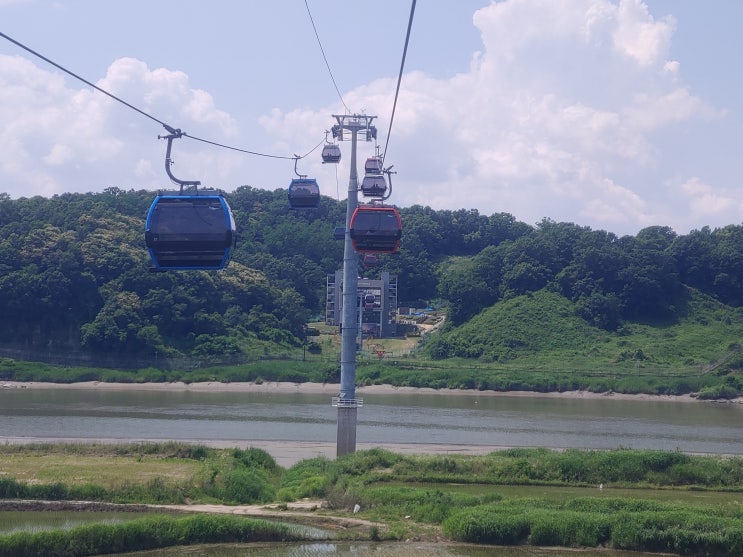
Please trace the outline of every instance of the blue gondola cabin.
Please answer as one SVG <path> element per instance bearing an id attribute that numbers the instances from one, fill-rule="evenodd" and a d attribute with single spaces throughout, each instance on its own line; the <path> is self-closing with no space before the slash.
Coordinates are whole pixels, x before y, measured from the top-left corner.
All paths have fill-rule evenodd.
<path id="1" fill-rule="evenodd" d="M 230 208 L 225 199 L 220 195 L 198 193 L 194 195 L 158 195 L 151 205 L 147 217 L 145 229 L 145 242 L 154 265 L 155 270 L 218 270 L 226 267 L 236 242 L 236 228 L 234 218 Z"/>

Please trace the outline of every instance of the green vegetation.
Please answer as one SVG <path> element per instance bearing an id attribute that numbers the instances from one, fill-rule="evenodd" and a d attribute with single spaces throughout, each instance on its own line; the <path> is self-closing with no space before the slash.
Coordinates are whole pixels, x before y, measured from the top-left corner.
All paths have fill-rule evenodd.
<path id="1" fill-rule="evenodd" d="M 162 370 L 151 368 L 135 370 L 121 370 L 105 368 L 72 367 L 32 362 L 18 361 L 8 358 L 0 358 L 0 379 L 6 380 L 63 383 L 71 383 L 89 381 L 99 381 L 117 383 L 136 383 L 181 381 L 188 383 L 216 381 L 227 382 L 247 382 L 280 381 L 301 383 L 306 382 L 339 382 L 339 365 L 335 362 L 325 362 L 318 360 L 298 361 L 268 360 L 232 366 L 219 366 L 191 369 Z"/>
<path id="2" fill-rule="evenodd" d="M 387 384 L 396 386 L 506 391 L 523 390 L 542 392 L 581 390 L 597 392 L 640 393 L 674 395 L 692 394 L 701 399 L 732 399 L 743 394 L 743 378 L 740 367 L 743 357 L 739 340 L 743 337 L 743 326 L 738 317 L 739 312 L 695 291 L 688 300 L 689 314 L 669 325 L 625 324 L 619 331 L 608 331 L 589 325 L 572 312 L 574 304 L 554 292 L 542 291 L 499 302 L 460 326 L 424 337 L 422 350 L 411 352 L 418 339 L 382 340 L 389 349 L 382 360 L 373 352 L 363 351 L 357 358 L 356 379 L 359 386 Z M 213 381 L 262 383 L 266 381 L 338 383 L 340 376 L 338 337 L 334 328 L 316 326 L 321 333 L 314 338 L 323 351 L 319 355 L 298 353 L 293 360 L 269 359 L 233 365 L 176 368 L 167 370 L 151 367 L 135 370 L 62 366 L 0 358 L 0 380 L 70 383 L 84 381 L 131 383 L 182 381 L 188 383 Z M 441 359 L 430 358 L 442 349 L 463 355 Z M 478 357 L 463 357 L 468 354 L 482 354 Z"/>
<path id="3" fill-rule="evenodd" d="M 462 387 L 497 390 L 514 390 L 559 391 L 581 389 L 603 392 L 610 391 L 629 393 L 672 394 L 699 393 L 702 398 L 733 398 L 742 392 L 740 365 L 743 328 L 739 310 L 732 310 L 697 292 L 690 294 L 688 302 L 689 314 L 670 324 L 655 327 L 645 324 L 624 324 L 620 330 L 611 332 L 590 325 L 575 315 L 573 304 L 557 293 L 542 290 L 533 294 L 520 296 L 495 304 L 459 327 L 452 328 L 429 340 L 424 350 L 434 358 L 449 355 L 438 365 L 431 364 L 432 369 L 453 368 L 452 356 L 456 356 L 462 369 L 470 368 L 474 370 L 469 378 L 462 376 Z"/>
<path id="4" fill-rule="evenodd" d="M 62 530 L 32 533 L 21 532 L 0 538 L 0 557 L 77 557 L 146 550 L 179 545 L 234 542 L 288 541 L 300 538 L 286 526 L 257 519 L 229 516 L 198 515 L 183 517 L 162 515 L 129 521 L 122 524 L 95 524 L 82 526 L 66 531 Z"/>
<path id="5" fill-rule="evenodd" d="M 0 479 L 0 499 L 79 500 L 122 503 L 181 504 L 188 500 L 217 501 L 229 504 L 245 504 L 264 503 L 275 499 L 276 486 L 282 472 L 270 455 L 257 448 L 222 450 L 178 443 L 153 444 L 143 443 L 130 445 L 76 445 L 34 444 L 18 446 L 6 445 L 1 447 L 4 475 Z"/>
<path id="6" fill-rule="evenodd" d="M 615 549 L 660 552 L 688 555 L 737 555 L 743 551 L 743 529 L 740 525 L 741 514 L 709 508 L 702 509 L 676 504 L 663 504 L 645 501 L 586 497 L 554 503 L 537 500 L 513 500 L 470 508 L 453 513 L 443 522 L 443 532 L 450 538 L 464 542 L 499 545 L 517 545 L 525 543 L 542 546 L 587 547 L 609 547 Z"/>
<path id="7" fill-rule="evenodd" d="M 441 539 L 484 544 L 604 548 L 697 555 L 737 555 L 743 551 L 743 458 L 693 455 L 676 452 L 620 450 L 603 451 L 516 449 L 499 451 L 483 456 L 406 456 L 379 449 L 358 452 L 333 461 L 323 458 L 306 459 L 285 470 L 277 466 L 269 455 L 259 450 L 217 450 L 171 443 L 112 446 L 60 445 L 0 448 L 7 471 L 0 495 L 3 499 L 52 498 L 62 500 L 96 496 L 98 501 L 179 502 L 178 490 L 193 503 L 275 502 L 274 510 L 287 509 L 286 503 L 301 498 L 327 501 L 327 506 L 314 509 L 312 523 L 353 516 L 371 521 L 365 530 L 346 531 L 345 537 L 368 539 Z M 166 546 L 231 541 L 286 540 L 302 536 L 279 526 L 232 516 L 168 516 L 149 517 L 116 524 L 95 524 L 66 531 L 19 533 L 0 537 L 0 555 L 40 555 L 77 556 L 98 554 L 104 546 L 109 551 L 129 551 Z M 160 470 L 154 478 L 135 463 L 141 458 L 189 463 L 192 475 L 177 480 Z M 118 485 L 108 479 L 105 486 L 88 484 L 94 472 L 110 466 L 128 476 Z M 21 482 L 16 476 L 35 458 L 46 462 L 44 477 L 34 465 Z M 71 455 L 82 456 L 74 473 L 69 473 Z M 168 485 L 176 487 L 153 496 L 147 491 Z M 149 489 L 133 490 L 131 486 L 145 486 Z M 361 512 L 351 511 L 358 504 Z"/>
<path id="8" fill-rule="evenodd" d="M 512 449 L 480 457 L 406 457 L 375 449 L 337 460 L 329 474 L 334 480 L 326 493 L 329 503 L 341 506 L 359 503 L 364 515 L 388 525 L 380 535 L 398 538 L 440 531 L 452 540 L 484 544 L 593 547 L 700 555 L 735 555 L 742 551 L 743 529 L 740 525 L 743 478 L 743 462 L 736 458 L 690 456 L 675 452 L 635 451 L 550 451 L 542 449 Z M 553 497 L 536 497 L 529 491 L 521 495 L 517 487 L 536 483 L 558 486 L 573 494 L 561 496 L 558 488 Z M 700 504 L 691 497 L 703 490 L 714 490 L 718 494 L 710 503 Z M 629 487 L 632 495 L 616 496 L 617 486 Z M 499 485 L 511 487 L 509 495 L 499 494 Z M 671 489 L 674 499 L 657 497 L 657 493 L 667 494 Z M 318 471 L 318 462 L 307 461 L 311 469 Z M 575 497 L 579 485 L 585 493 Z"/>

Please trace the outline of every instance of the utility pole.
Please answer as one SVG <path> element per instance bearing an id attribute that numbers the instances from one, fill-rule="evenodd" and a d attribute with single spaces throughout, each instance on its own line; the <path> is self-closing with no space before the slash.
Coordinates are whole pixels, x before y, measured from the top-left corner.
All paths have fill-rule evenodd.
<path id="1" fill-rule="evenodd" d="M 363 400 L 356 398 L 355 385 L 357 338 L 359 332 L 356 312 L 358 305 L 358 256 L 353 247 L 350 234 L 351 219 L 358 205 L 358 177 L 356 164 L 358 135 L 362 133 L 362 139 L 369 141 L 376 138 L 376 128 L 371 124 L 375 116 L 353 114 L 355 115 L 333 115 L 337 123 L 332 129 L 333 137 L 341 141 L 345 139 L 344 131 L 350 131 L 351 147 L 351 156 L 344 243 L 342 295 L 341 348 L 341 374 L 339 395 L 332 400 L 332 404 L 337 407 L 337 456 L 354 453 L 356 449 L 357 408 L 363 406 Z"/>

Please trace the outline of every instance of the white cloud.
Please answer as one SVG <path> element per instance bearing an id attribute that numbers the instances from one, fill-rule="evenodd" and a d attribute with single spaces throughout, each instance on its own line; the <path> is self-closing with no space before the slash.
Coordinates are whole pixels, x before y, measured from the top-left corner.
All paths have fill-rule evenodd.
<path id="1" fill-rule="evenodd" d="M 65 145 L 55 144 L 48 155 L 43 158 L 44 163 L 53 166 L 62 164 L 70 160 L 73 154 L 71 149 Z"/>
<path id="2" fill-rule="evenodd" d="M 716 112 L 706 106 L 704 102 L 690 94 L 686 88 L 678 88 L 664 92 L 652 94 L 647 92 L 637 93 L 632 104 L 625 108 L 624 113 L 628 125 L 639 132 L 654 131 L 670 124 L 687 121 L 692 118 L 697 117 L 707 118 L 715 116 Z"/>
<path id="3" fill-rule="evenodd" d="M 607 229 L 612 230 L 611 225 L 624 225 L 634 222 L 641 223 L 641 227 L 652 223 L 652 216 L 647 214 L 647 205 L 640 196 L 628 189 L 618 185 L 607 179 L 596 181 L 597 188 L 594 194 L 584 205 L 580 213 L 583 219 L 607 223 Z"/>
<path id="4" fill-rule="evenodd" d="M 0 146 L 5 180 L 2 189 L 14 197 L 37 194 L 50 194 L 68 191 L 89 191 L 113 185 L 156 189 L 167 183 L 162 172 L 155 173 L 142 161 L 164 160 L 165 144 L 157 141 L 157 134 L 167 133 L 157 122 L 145 118 L 107 96 L 75 81 L 67 82 L 58 72 L 42 69 L 24 58 L 0 55 Z M 195 130 L 195 136 L 228 137 L 236 132 L 237 125 L 228 114 L 217 109 L 210 93 L 190 87 L 187 74 L 162 68 L 151 70 L 143 61 L 123 57 L 113 62 L 98 86 L 157 119 Z M 187 178 L 203 164 L 217 169 L 213 178 L 225 177 L 233 154 L 212 152 L 201 159 L 184 156 L 178 168 Z M 185 154 L 193 147 L 193 141 L 182 139 L 174 151 Z"/>
<path id="5" fill-rule="evenodd" d="M 669 48 L 672 34 L 675 28 L 675 20 L 671 17 L 657 21 L 650 15 L 646 4 L 640 0 L 621 0 L 617 12 L 617 26 L 612 36 L 615 48 L 620 52 L 633 59 L 641 66 L 645 67 L 657 64 L 664 64 Z"/>
<path id="6" fill-rule="evenodd" d="M 723 216 L 729 218 L 731 223 L 740 221 L 740 216 L 743 205 L 743 194 L 732 195 L 724 191 L 717 191 L 712 187 L 695 176 L 680 184 L 677 188 L 686 199 L 689 210 L 694 216 L 706 218 Z"/>

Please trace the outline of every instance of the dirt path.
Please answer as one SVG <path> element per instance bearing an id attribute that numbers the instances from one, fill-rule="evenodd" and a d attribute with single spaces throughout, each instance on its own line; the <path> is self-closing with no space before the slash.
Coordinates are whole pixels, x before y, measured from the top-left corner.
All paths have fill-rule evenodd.
<path id="1" fill-rule="evenodd" d="M 169 505 L 119 504 L 99 502 L 75 501 L 7 500 L 0 500 L 0 511 L 60 511 L 93 512 L 97 511 L 142 512 L 157 510 L 173 512 L 228 514 L 253 517 L 295 523 L 333 531 L 358 532 L 366 536 L 371 528 L 375 527 L 382 530 L 385 525 L 354 517 L 328 514 L 327 502 L 319 500 L 305 500 L 296 502 L 255 505 L 185 504 L 179 505 Z"/>
<path id="2" fill-rule="evenodd" d="M 382 524 L 354 517 L 326 514 L 327 503 L 319 500 L 305 500 L 302 501 L 278 504 L 250 505 L 190 504 L 182 505 L 148 505 L 149 508 L 183 512 L 192 512 L 226 514 L 258 517 L 289 522 L 294 522 L 316 527 L 334 530 L 367 530 L 373 527 L 382 528 Z"/>

